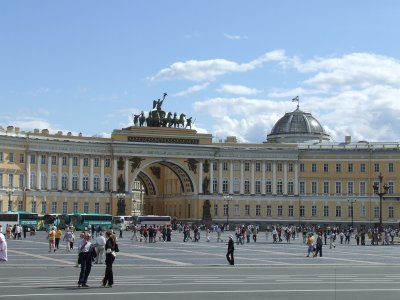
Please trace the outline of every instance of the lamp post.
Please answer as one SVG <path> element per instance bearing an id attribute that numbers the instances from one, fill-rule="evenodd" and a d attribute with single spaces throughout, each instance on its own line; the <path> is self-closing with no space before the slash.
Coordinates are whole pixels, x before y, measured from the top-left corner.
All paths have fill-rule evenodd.
<path id="1" fill-rule="evenodd" d="M 349 199 L 348 202 L 350 204 L 351 210 L 351 230 L 353 230 L 354 226 L 353 218 L 354 216 L 353 204 L 357 202 L 356 201 L 355 199 Z"/>
<path id="2" fill-rule="evenodd" d="M 117 215 L 122 216 L 126 215 L 125 212 L 125 195 L 126 197 L 125 193 L 117 193 L 116 196 L 118 200 L 117 205 Z"/>
<path id="3" fill-rule="evenodd" d="M 223 197 L 224 201 L 227 203 L 226 210 L 227 221 L 226 222 L 226 229 L 229 230 L 229 202 L 234 198 L 230 195 L 227 195 Z"/>
<path id="4" fill-rule="evenodd" d="M 133 214 L 134 217 L 136 214 L 136 201 L 134 198 L 132 201 L 132 206 L 133 210 L 132 208 Z"/>
<path id="5" fill-rule="evenodd" d="M 8 188 L 6 192 L 6 193 L 8 196 L 8 211 L 12 211 L 12 202 L 11 198 L 14 192 L 14 189 L 12 189 Z"/>
<path id="6" fill-rule="evenodd" d="M 381 232 L 382 228 L 382 206 L 383 196 L 387 193 L 389 189 L 389 185 L 387 183 L 383 184 L 383 177 L 382 173 L 380 173 L 379 178 L 379 185 L 376 183 L 373 184 L 374 193 L 379 196 L 380 200 L 380 209 L 379 214 L 380 212 L 379 219 L 379 229 Z"/>

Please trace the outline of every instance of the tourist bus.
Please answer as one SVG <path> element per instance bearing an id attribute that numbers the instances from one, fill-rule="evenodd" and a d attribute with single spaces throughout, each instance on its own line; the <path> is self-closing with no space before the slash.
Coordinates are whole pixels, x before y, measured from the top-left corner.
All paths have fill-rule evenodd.
<path id="1" fill-rule="evenodd" d="M 171 225 L 171 217 L 169 216 L 148 215 L 142 215 L 144 216 L 138 216 L 136 220 L 137 225 L 141 226 L 148 225 L 146 226 L 154 225 L 158 226 L 162 225 L 167 226 Z"/>
<path id="2" fill-rule="evenodd" d="M 129 230 L 130 226 L 134 221 L 134 217 L 132 216 L 114 216 L 113 219 L 113 228 L 118 229 L 122 227 L 123 230 Z"/>
<path id="3" fill-rule="evenodd" d="M 5 232 L 5 229 L 7 225 L 11 225 L 18 224 L 22 226 L 26 226 L 31 229 L 36 228 L 38 221 L 38 214 L 25 211 L 10 211 L 6 212 L 0 212 L 0 224 L 1 224 L 3 228 L 3 232 Z"/>
<path id="4" fill-rule="evenodd" d="M 59 216 L 60 220 L 60 224 L 66 224 L 63 226 L 74 226 L 76 230 L 87 230 L 89 225 L 96 230 L 99 226 L 103 230 L 112 229 L 112 215 L 108 214 L 84 213 L 73 213 L 67 215 Z"/>

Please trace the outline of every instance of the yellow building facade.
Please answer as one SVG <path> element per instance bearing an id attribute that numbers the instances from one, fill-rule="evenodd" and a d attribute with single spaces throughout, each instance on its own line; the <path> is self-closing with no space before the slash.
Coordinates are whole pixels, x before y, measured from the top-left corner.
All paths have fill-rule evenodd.
<path id="1" fill-rule="evenodd" d="M 345 142 L 335 143 L 322 139 L 311 142 L 282 142 L 282 136 L 276 136 L 261 144 L 238 144 L 233 136 L 224 142 L 214 143 L 211 135 L 198 133 L 193 129 L 135 126 L 113 131 L 111 138 L 88 137 L 62 133 L 50 134 L 47 129 L 23 132 L 11 126 L 0 132 L 0 211 L 25 210 L 41 214 L 56 213 L 62 214 L 78 212 L 108 213 L 114 215 L 122 214 L 118 205 L 122 194 L 125 205 L 123 215 L 140 214 L 169 215 L 178 221 L 200 223 L 258 224 L 263 228 L 272 224 L 333 224 L 361 226 L 371 226 L 379 222 L 381 212 L 383 224 L 397 225 L 400 220 L 399 197 L 400 143 Z M 381 204 L 372 187 L 378 182 L 380 173 L 388 185 L 388 190 Z"/>

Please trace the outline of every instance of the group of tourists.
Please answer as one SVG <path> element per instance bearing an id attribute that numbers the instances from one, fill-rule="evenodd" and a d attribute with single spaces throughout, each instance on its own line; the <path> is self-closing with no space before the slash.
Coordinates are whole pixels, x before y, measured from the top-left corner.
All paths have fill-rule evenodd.
<path id="1" fill-rule="evenodd" d="M 161 242 L 171 242 L 172 230 L 171 226 L 167 226 L 161 225 L 160 226 L 152 225 L 149 226 L 145 225 L 140 226 L 136 225 L 131 225 L 130 230 L 131 228 L 132 234 L 131 240 L 147 243 L 154 243 L 158 241 Z"/>

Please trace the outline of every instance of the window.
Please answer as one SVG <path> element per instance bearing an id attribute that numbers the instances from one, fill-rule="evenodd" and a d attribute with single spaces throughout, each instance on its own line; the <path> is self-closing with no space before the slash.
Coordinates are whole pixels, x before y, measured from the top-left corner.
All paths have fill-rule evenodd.
<path id="1" fill-rule="evenodd" d="M 41 164 L 46 164 L 46 155 L 43 155 L 42 153 L 41 158 Z"/>
<path id="2" fill-rule="evenodd" d="M 99 167 L 99 158 L 95 157 L 97 158 L 94 158 L 94 167 Z"/>
<path id="3" fill-rule="evenodd" d="M 393 163 L 389 163 L 388 166 L 388 172 L 393 173 L 394 171 L 394 167 Z"/>
<path id="4" fill-rule="evenodd" d="M 56 190 L 57 188 L 57 173 L 52 173 L 51 176 L 51 188 L 52 190 Z"/>
<path id="5" fill-rule="evenodd" d="M 106 159 L 105 160 L 105 167 L 108 168 L 110 167 L 111 163 L 110 159 L 108 158 Z"/>
<path id="6" fill-rule="evenodd" d="M 8 187 L 12 189 L 13 187 L 14 189 L 14 174 L 8 174 Z"/>
<path id="7" fill-rule="evenodd" d="M 89 203 L 88 202 L 84 202 L 84 208 L 83 209 L 84 213 L 88 213 L 89 211 Z"/>
<path id="8" fill-rule="evenodd" d="M 336 165 L 336 171 L 337 173 L 341 172 L 341 165 L 342 164 L 338 163 Z"/>
<path id="9" fill-rule="evenodd" d="M 366 164 L 365 163 L 361 163 L 360 166 L 360 172 L 365 173 L 366 171 Z"/>
<path id="10" fill-rule="evenodd" d="M 251 205 L 247 204 L 245 206 L 245 215 L 248 216 L 250 215 L 250 206 Z"/>
<path id="11" fill-rule="evenodd" d="M 393 206 L 389 206 L 388 209 L 388 218 L 394 218 L 394 207 Z"/>
<path id="12" fill-rule="evenodd" d="M 234 178 L 233 187 L 233 192 L 235 193 L 239 193 L 240 191 L 240 180 L 238 178 Z"/>
<path id="13" fill-rule="evenodd" d="M 386 193 L 390 194 L 394 194 L 394 182 L 390 182 L 392 181 L 388 182 L 388 192 Z"/>
<path id="14" fill-rule="evenodd" d="M 86 156 L 83 160 L 83 165 L 84 167 L 88 167 L 89 165 L 89 160 Z"/>
<path id="15" fill-rule="evenodd" d="M 31 204 L 31 209 L 32 213 L 36 213 L 37 211 L 37 205 L 36 201 L 32 201 Z"/>
<path id="16" fill-rule="evenodd" d="M 303 195 L 306 193 L 305 187 L 305 183 L 304 181 L 300 181 L 299 184 L 299 192 L 302 196 Z"/>
<path id="17" fill-rule="evenodd" d="M 294 193 L 294 185 L 293 181 L 289 181 L 288 184 L 288 193 L 289 195 L 293 195 Z"/>
<path id="18" fill-rule="evenodd" d="M 329 206 L 325 205 L 324 208 L 324 217 L 329 217 Z"/>
<path id="19" fill-rule="evenodd" d="M 68 179 L 67 174 L 63 173 L 62 176 L 62 190 L 67 190 L 68 188 Z"/>
<path id="20" fill-rule="evenodd" d="M 214 163 L 213 164 L 213 171 L 217 171 L 218 170 L 218 166 L 216 162 Z"/>
<path id="21" fill-rule="evenodd" d="M 72 190 L 77 190 L 79 189 L 78 182 L 78 176 L 77 174 L 73 174 L 72 183 Z"/>
<path id="22" fill-rule="evenodd" d="M 73 159 L 73 166 L 78 166 L 78 157 L 74 156 Z"/>
<path id="23" fill-rule="evenodd" d="M 52 212 L 53 214 L 57 213 L 57 202 L 53 201 L 55 202 L 52 202 L 51 214 Z"/>
<path id="24" fill-rule="evenodd" d="M 380 216 L 380 212 L 379 214 L 380 210 L 379 206 L 375 206 L 374 209 L 374 218 L 379 218 Z"/>
<path id="25" fill-rule="evenodd" d="M 255 183 L 255 192 L 256 194 L 260 194 L 261 192 L 261 182 L 260 180 L 256 180 Z"/>
<path id="26" fill-rule="evenodd" d="M 57 156 L 53 155 L 52 157 L 51 155 L 51 165 L 56 165 L 57 163 Z"/>
<path id="27" fill-rule="evenodd" d="M 354 193 L 354 182 L 350 181 L 348 182 L 347 183 L 347 191 L 348 195 L 353 195 Z"/>
<path id="28" fill-rule="evenodd" d="M 18 210 L 23 211 L 24 210 L 23 201 L 21 200 L 19 201 L 18 202 Z"/>
<path id="29" fill-rule="evenodd" d="M 270 163 L 266 163 L 266 172 L 272 172 L 272 164 Z"/>
<path id="30" fill-rule="evenodd" d="M 293 217 L 294 215 L 294 210 L 293 205 L 289 205 L 288 208 L 288 215 L 289 217 Z"/>
<path id="31" fill-rule="evenodd" d="M 224 204 L 223 208 L 223 212 L 224 216 L 227 216 L 228 214 L 228 204 Z"/>
<path id="32" fill-rule="evenodd" d="M 329 172 L 329 165 L 325 163 L 324 166 L 323 170 L 324 170 L 325 173 Z"/>
<path id="33" fill-rule="evenodd" d="M 0 173 L 0 189 L 3 189 L 4 188 L 3 183 L 3 173 Z"/>
<path id="34" fill-rule="evenodd" d="M 250 182 L 249 180 L 245 180 L 244 183 L 244 193 L 246 194 L 250 194 Z"/>
<path id="35" fill-rule="evenodd" d="M 46 189 L 46 173 L 41 173 L 41 187 L 39 187 L 43 190 Z"/>
<path id="36" fill-rule="evenodd" d="M 348 217 L 350 217 L 354 216 L 353 214 L 354 212 L 353 211 L 353 207 L 354 206 L 350 205 L 348 207 Z"/>
<path id="37" fill-rule="evenodd" d="M 282 217 L 283 213 L 283 209 L 282 205 L 278 205 L 277 211 L 277 215 L 278 217 Z"/>
<path id="38" fill-rule="evenodd" d="M 10 152 L 9 155 L 9 162 L 14 162 L 14 153 Z"/>
<path id="39" fill-rule="evenodd" d="M 20 163 L 24 163 L 25 161 L 24 156 L 25 158 L 24 154 L 20 154 L 19 157 L 19 161 Z"/>
<path id="40" fill-rule="evenodd" d="M 293 163 L 289 163 L 288 166 L 288 172 L 292 173 L 293 171 L 294 173 L 294 167 Z"/>
<path id="41" fill-rule="evenodd" d="M 361 183 L 360 181 L 360 195 L 366 195 L 366 182 L 362 181 Z"/>
<path id="42" fill-rule="evenodd" d="M 336 217 L 341 217 L 341 206 L 336 206 Z"/>
<path id="43" fill-rule="evenodd" d="M 31 154 L 30 161 L 31 164 L 35 164 L 36 162 L 36 156 L 33 154 Z"/>
<path id="44" fill-rule="evenodd" d="M 88 175 L 84 175 L 83 178 L 83 189 L 84 191 L 88 191 L 89 189 L 89 177 Z"/>
<path id="45" fill-rule="evenodd" d="M 214 216 L 217 217 L 218 215 L 218 204 L 214 204 Z"/>
<path id="46" fill-rule="evenodd" d="M 366 216 L 366 210 L 365 206 L 362 206 L 360 212 L 360 217 L 365 218 Z"/>
<path id="47" fill-rule="evenodd" d="M 335 193 L 338 194 L 338 195 L 342 193 L 342 186 L 340 181 L 336 182 L 335 183 Z"/>
<path id="48" fill-rule="evenodd" d="M 64 156 L 62 158 L 62 165 L 65 166 L 67 165 L 67 158 L 68 157 Z"/>
<path id="49" fill-rule="evenodd" d="M 3 202 L 4 201 L 0 200 L 0 211 L 3 211 Z"/>
<path id="50" fill-rule="evenodd" d="M 36 188 L 36 174 L 35 172 L 31 172 L 30 176 L 31 184 L 31 188 Z"/>
<path id="51" fill-rule="evenodd" d="M 42 214 L 46 214 L 47 212 L 47 203 L 46 202 L 42 202 L 41 205 L 41 212 Z"/>
<path id="52" fill-rule="evenodd" d="M 312 181 L 311 184 L 311 193 L 315 195 L 316 193 L 317 195 L 317 183 L 316 181 Z"/>
<path id="53" fill-rule="evenodd" d="M 283 166 L 282 168 L 282 163 L 278 163 L 277 166 L 277 170 L 278 172 L 282 172 Z"/>
<path id="54" fill-rule="evenodd" d="M 218 182 L 216 178 L 214 178 L 213 181 L 213 192 L 216 193 L 218 192 L 217 187 L 218 189 Z"/>
<path id="55" fill-rule="evenodd" d="M 223 171 L 228 171 L 228 163 L 227 162 L 223 162 Z"/>
<path id="56" fill-rule="evenodd" d="M 235 204 L 234 209 L 235 207 L 235 216 L 240 216 L 240 205 L 239 204 Z"/>
<path id="57" fill-rule="evenodd" d="M 281 179 L 280 178 L 277 182 L 277 194 L 283 194 L 283 183 Z"/>
<path id="58" fill-rule="evenodd" d="M 271 205 L 267 205 L 267 211 L 266 209 L 267 215 L 268 216 L 272 216 L 272 206 Z"/>
<path id="59" fill-rule="evenodd" d="M 223 187 L 222 185 L 223 193 L 228 193 L 228 181 L 229 180 L 225 179 L 223 181 Z"/>
<path id="60" fill-rule="evenodd" d="M 311 215 L 312 217 L 316 217 L 317 215 L 317 208 L 314 204 L 311 209 Z"/>
<path id="61" fill-rule="evenodd" d="M 305 206 L 303 205 L 301 205 L 299 209 L 300 218 L 301 217 L 305 217 Z"/>
<path id="62" fill-rule="evenodd" d="M 74 202 L 73 205 L 73 213 L 78 213 L 79 209 L 78 206 L 78 202 Z"/>
<path id="63" fill-rule="evenodd" d="M 380 167 L 379 163 L 375 163 L 374 166 L 374 172 L 380 172 Z"/>
<path id="64" fill-rule="evenodd" d="M 256 216 L 260 216 L 261 214 L 261 205 L 257 204 L 256 207 L 256 211 L 255 212 Z"/>
<path id="65" fill-rule="evenodd" d="M 100 205 L 97 201 L 95 204 L 95 206 L 94 210 L 96 214 L 100 213 Z"/>
<path id="66" fill-rule="evenodd" d="M 0 152 L 0 162 L 4 161 L 3 160 L 3 152 Z"/>
<path id="67" fill-rule="evenodd" d="M 317 172 L 317 165 L 314 163 L 313 162 L 311 169 L 313 173 Z"/>
<path id="68" fill-rule="evenodd" d="M 304 163 L 301 163 L 300 166 L 300 172 L 305 172 L 305 167 Z"/>
<path id="69" fill-rule="evenodd" d="M 68 214 L 68 203 L 67 202 L 63 202 L 63 206 L 62 213 L 64 214 Z"/>
<path id="70" fill-rule="evenodd" d="M 108 192 L 110 191 L 110 177 L 105 177 L 104 180 L 104 190 Z"/>
<path id="71" fill-rule="evenodd" d="M 258 161 L 255 165 L 255 170 L 256 172 L 260 172 L 261 170 L 261 165 Z"/>
<path id="72" fill-rule="evenodd" d="M 95 175 L 93 181 L 93 189 L 94 191 L 98 191 L 100 190 L 100 186 L 99 184 L 100 180 L 99 176 Z"/>
<path id="73" fill-rule="evenodd" d="M 266 179 L 266 192 L 267 194 L 271 194 L 272 192 L 272 181 L 268 179 L 267 181 Z"/>
<path id="74" fill-rule="evenodd" d="M 323 193 L 326 195 L 330 194 L 329 193 L 329 183 L 328 181 L 324 181 L 323 184 Z"/>
<path id="75" fill-rule="evenodd" d="M 247 162 L 245 162 L 244 165 L 244 171 L 250 171 L 250 164 Z"/>
<path id="76" fill-rule="evenodd" d="M 353 163 L 349 163 L 348 166 L 348 172 L 351 173 L 353 172 Z"/>
<path id="77" fill-rule="evenodd" d="M 110 203 L 106 203 L 105 206 L 105 212 L 106 214 L 110 214 L 111 210 L 111 206 Z M 181 215 L 181 212 L 178 214 Z"/>

